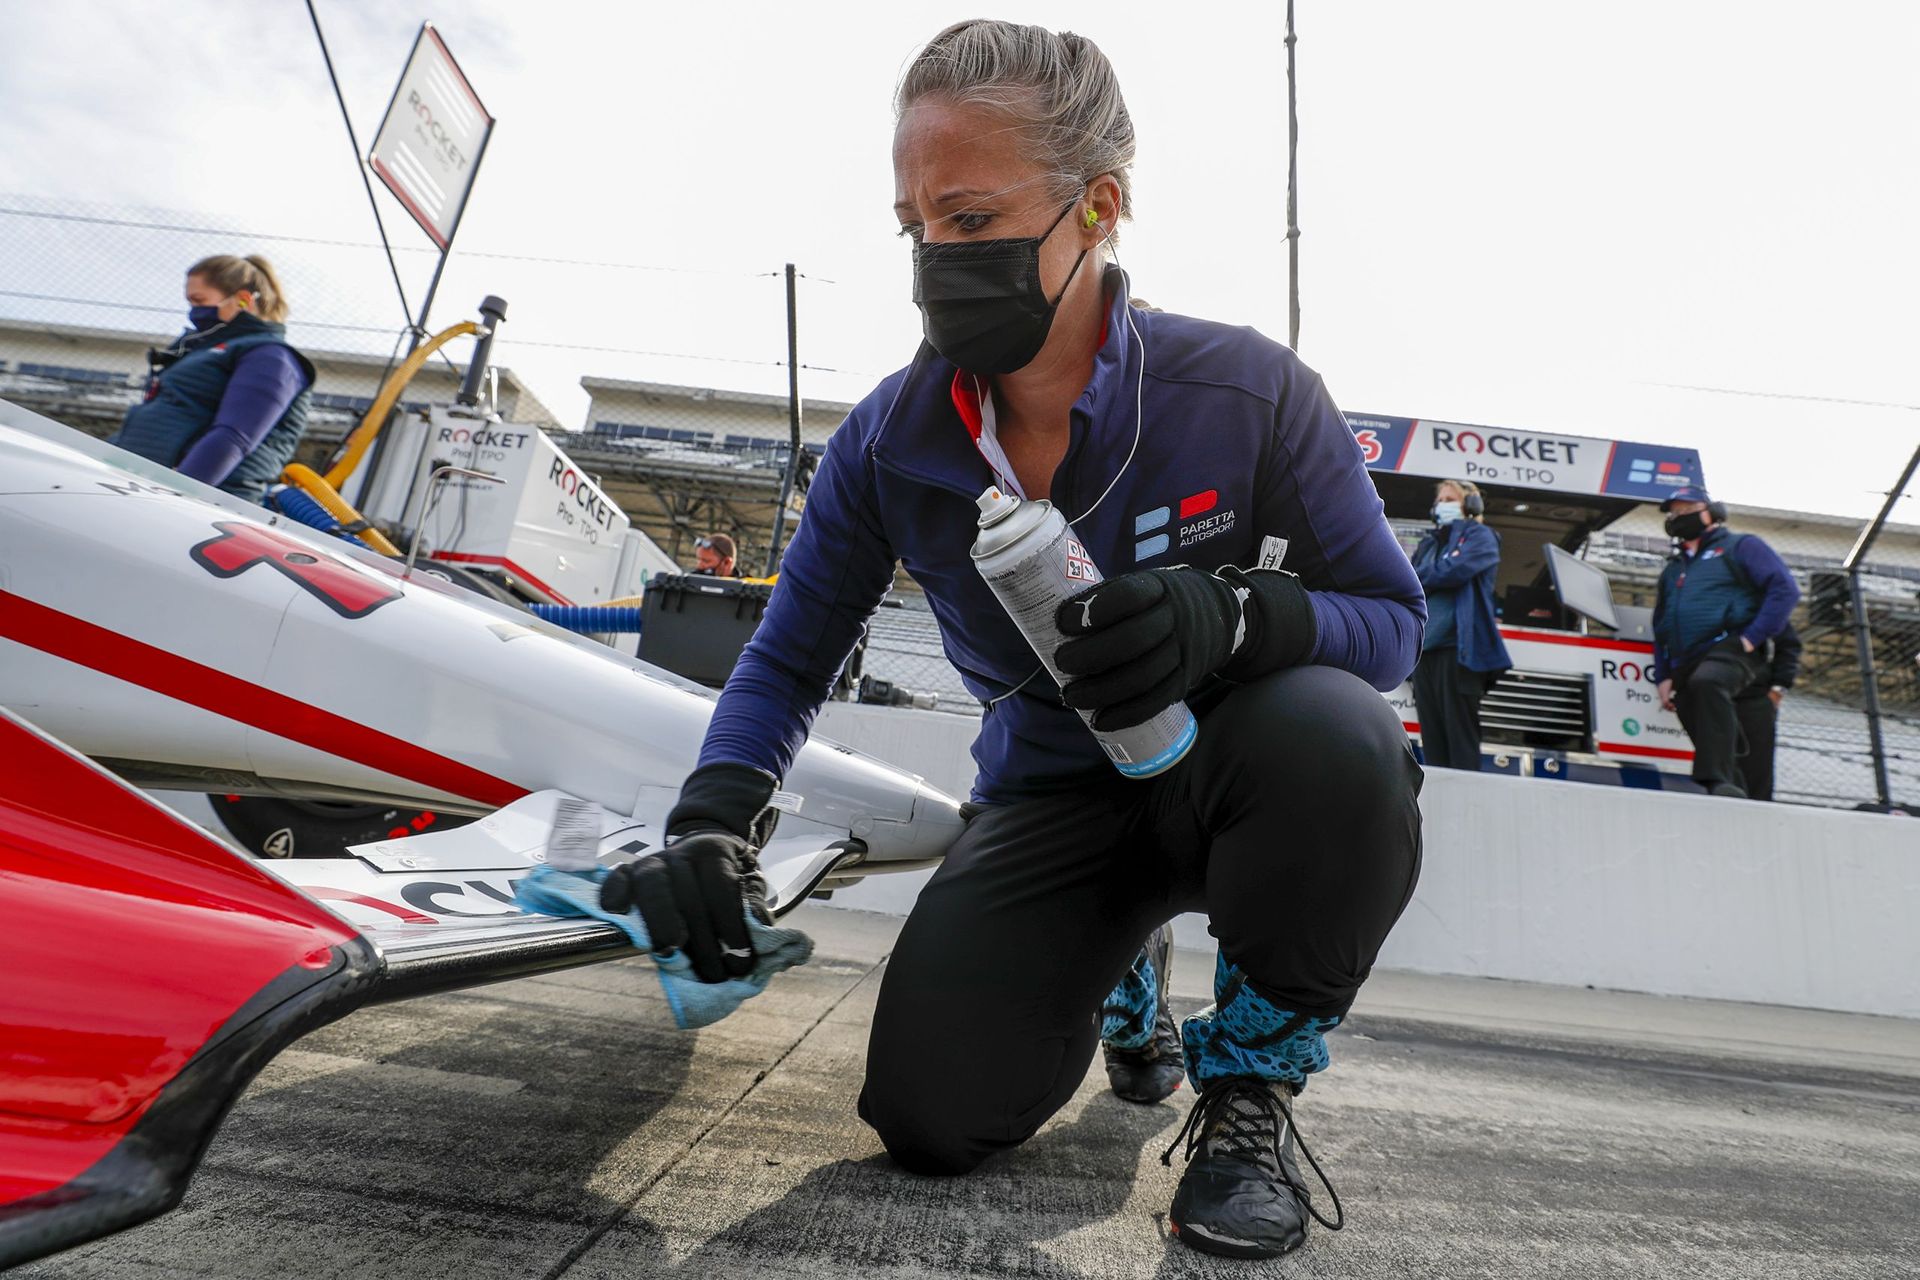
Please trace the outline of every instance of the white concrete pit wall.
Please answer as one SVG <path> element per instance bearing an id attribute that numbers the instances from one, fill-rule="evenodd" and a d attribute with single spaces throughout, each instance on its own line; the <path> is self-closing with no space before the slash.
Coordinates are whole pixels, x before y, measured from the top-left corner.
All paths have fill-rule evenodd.
<path id="1" fill-rule="evenodd" d="M 1382 967 L 1831 1009 L 1920 1018 L 1920 820 L 1547 781 L 1436 771 L 1428 774 L 1421 802 L 1426 821 L 1422 883 L 1379 958 Z M 944 713 L 831 704 L 820 716 L 819 733 L 923 775 L 934 784 L 964 799 L 974 771 L 968 751 L 978 721 Z M 924 874 L 874 878 L 835 895 L 834 905 L 904 914 L 925 880 Z M 1183 917 L 1175 926 L 1182 946 L 1209 946 L 1202 917 Z"/>

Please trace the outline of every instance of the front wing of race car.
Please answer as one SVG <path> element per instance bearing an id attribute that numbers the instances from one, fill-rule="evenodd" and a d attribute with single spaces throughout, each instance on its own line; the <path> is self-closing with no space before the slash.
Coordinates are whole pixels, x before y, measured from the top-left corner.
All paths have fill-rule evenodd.
<path id="1" fill-rule="evenodd" d="M 514 883 L 539 862 L 557 796 L 539 792 L 465 828 L 366 849 L 357 857 L 256 863 L 9 712 L 0 712 L 0 988 L 0 1269 L 137 1224 L 177 1205 L 225 1114 L 255 1075 L 289 1043 L 363 1005 L 635 954 L 623 933 L 604 923 L 529 916 L 514 906 Z M 863 853 L 857 841 L 794 821 L 764 851 L 775 912 L 784 912 Z M 601 861 L 645 855 L 647 823 L 605 815 Z"/>

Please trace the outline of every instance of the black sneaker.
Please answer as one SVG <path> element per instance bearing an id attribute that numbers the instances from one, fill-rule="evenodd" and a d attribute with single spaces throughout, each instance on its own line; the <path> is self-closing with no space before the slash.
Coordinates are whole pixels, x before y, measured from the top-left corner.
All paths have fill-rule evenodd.
<path id="1" fill-rule="evenodd" d="M 1289 1101 L 1270 1083 L 1246 1077 L 1231 1077 L 1207 1086 L 1161 1162 L 1170 1165 L 1172 1152 L 1185 1140 L 1188 1165 L 1176 1191 L 1170 1214 L 1171 1229 L 1183 1243 L 1202 1252 L 1233 1257 L 1274 1257 L 1290 1252 L 1305 1242 L 1310 1217 L 1331 1230 L 1341 1230 L 1345 1221 L 1338 1197 L 1303 1142 L 1299 1145 L 1331 1199 L 1336 1217 L 1330 1221 L 1315 1210 L 1294 1158 L 1296 1139 Z"/>
<path id="2" fill-rule="evenodd" d="M 1154 987 L 1155 1014 L 1150 1037 L 1144 1045 L 1125 1049 L 1103 1041 L 1105 1065 L 1113 1091 L 1124 1100 L 1144 1104 L 1156 1104 L 1176 1091 L 1185 1077 L 1185 1065 L 1181 1039 L 1168 1004 L 1172 943 L 1171 926 L 1163 925 L 1150 936 L 1134 966 L 1134 974 L 1150 972 Z M 1132 1014 L 1131 1010 L 1111 1005 L 1101 1011 L 1107 1022 Z"/>

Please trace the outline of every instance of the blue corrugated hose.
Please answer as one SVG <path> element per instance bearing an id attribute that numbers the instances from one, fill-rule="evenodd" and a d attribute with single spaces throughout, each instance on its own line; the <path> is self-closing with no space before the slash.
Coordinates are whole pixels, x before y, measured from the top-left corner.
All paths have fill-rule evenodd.
<path id="1" fill-rule="evenodd" d="M 278 485 L 269 489 L 265 496 L 265 502 L 286 516 L 323 532 L 329 533 L 348 541 L 357 541 L 353 534 L 343 531 L 335 517 L 306 493 L 290 485 Z"/>
<path id="2" fill-rule="evenodd" d="M 639 633 L 642 628 L 642 608 L 638 606 L 586 606 L 533 604 L 528 607 L 534 615 L 563 628 L 582 634 Z"/>

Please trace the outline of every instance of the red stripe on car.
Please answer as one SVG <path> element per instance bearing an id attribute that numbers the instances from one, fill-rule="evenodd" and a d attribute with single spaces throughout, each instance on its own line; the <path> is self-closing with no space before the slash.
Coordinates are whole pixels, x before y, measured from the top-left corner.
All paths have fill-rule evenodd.
<path id="1" fill-rule="evenodd" d="M 0 636 L 293 741 L 444 792 L 501 807 L 529 793 L 525 788 L 339 715 L 5 591 L 0 591 Z"/>

